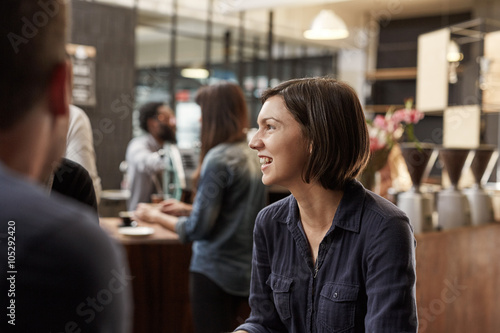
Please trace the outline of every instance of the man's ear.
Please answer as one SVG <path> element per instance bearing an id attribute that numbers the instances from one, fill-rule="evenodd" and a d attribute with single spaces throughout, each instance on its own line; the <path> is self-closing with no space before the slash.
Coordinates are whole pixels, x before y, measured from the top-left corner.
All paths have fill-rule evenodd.
<path id="1" fill-rule="evenodd" d="M 68 76 L 68 66 L 67 62 L 62 62 L 57 64 L 53 70 L 50 80 L 49 89 L 49 99 L 50 107 L 51 111 L 54 116 L 63 116 L 69 114 L 69 93 L 67 84 Z"/>

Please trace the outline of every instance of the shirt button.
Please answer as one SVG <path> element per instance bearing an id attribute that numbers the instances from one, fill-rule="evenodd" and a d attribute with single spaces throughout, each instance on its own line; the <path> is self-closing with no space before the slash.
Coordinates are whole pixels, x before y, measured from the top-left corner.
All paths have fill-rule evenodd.
<path id="1" fill-rule="evenodd" d="M 336 291 L 333 296 L 335 299 L 338 298 L 338 294 Z"/>

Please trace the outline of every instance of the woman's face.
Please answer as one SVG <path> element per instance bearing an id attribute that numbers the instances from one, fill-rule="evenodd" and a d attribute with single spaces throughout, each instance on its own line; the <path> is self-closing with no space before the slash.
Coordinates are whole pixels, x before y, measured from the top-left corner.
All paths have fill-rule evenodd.
<path id="1" fill-rule="evenodd" d="M 261 170 L 263 174 L 262 180 L 265 185 L 275 184 L 289 188 L 295 184 L 303 183 L 302 177 L 302 173 L 309 155 L 309 145 L 302 133 L 299 123 L 294 119 L 292 115 L 286 108 L 282 97 L 278 96 L 274 96 L 266 100 L 258 116 L 258 130 L 251 140 L 249 146 L 253 149 L 257 150 L 261 165 Z"/>

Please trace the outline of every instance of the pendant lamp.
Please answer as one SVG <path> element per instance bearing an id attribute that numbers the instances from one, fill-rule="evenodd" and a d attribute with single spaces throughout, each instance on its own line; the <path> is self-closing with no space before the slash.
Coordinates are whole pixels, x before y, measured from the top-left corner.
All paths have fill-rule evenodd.
<path id="1" fill-rule="evenodd" d="M 327 40 L 342 39 L 348 37 L 349 35 L 345 22 L 331 10 L 326 10 L 324 9 L 317 15 L 313 21 L 310 29 L 304 32 L 304 36 L 306 39 L 323 40 Z"/>

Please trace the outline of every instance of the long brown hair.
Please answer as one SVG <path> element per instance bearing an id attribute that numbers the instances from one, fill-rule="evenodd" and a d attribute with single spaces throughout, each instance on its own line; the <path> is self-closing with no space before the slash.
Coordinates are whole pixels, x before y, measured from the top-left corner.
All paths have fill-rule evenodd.
<path id="1" fill-rule="evenodd" d="M 240 87 L 234 83 L 223 81 L 213 85 L 201 87 L 196 96 L 195 100 L 201 109 L 201 147 L 199 164 L 194 176 L 195 184 L 198 181 L 202 163 L 208 151 L 219 144 L 241 141 L 246 139 L 246 130 L 249 124 L 248 113 L 247 107 L 243 93 Z"/>

